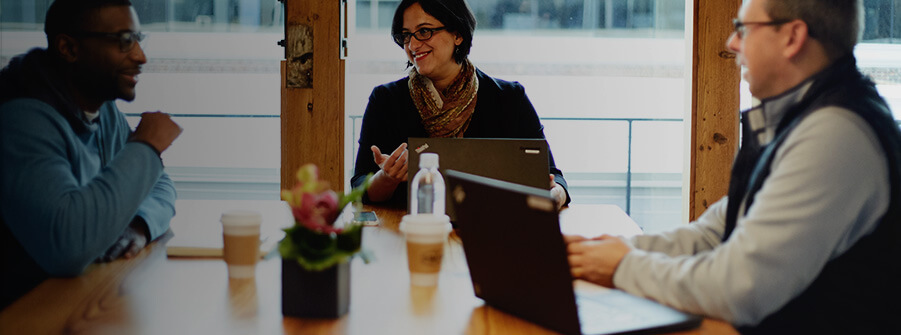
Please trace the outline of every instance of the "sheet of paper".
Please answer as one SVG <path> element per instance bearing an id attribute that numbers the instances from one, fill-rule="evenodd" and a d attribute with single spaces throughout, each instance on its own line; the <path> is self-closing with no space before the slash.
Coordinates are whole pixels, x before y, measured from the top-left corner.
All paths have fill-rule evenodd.
<path id="1" fill-rule="evenodd" d="M 176 215 L 170 223 L 170 228 L 175 236 L 166 243 L 168 257 L 223 257 L 223 240 L 220 219 L 222 213 L 231 210 L 250 210 L 260 212 L 262 216 L 260 252 L 262 258 L 276 250 L 278 242 L 283 238 L 284 232 L 280 229 L 293 225 L 293 219 L 288 205 L 281 201 L 215 200 L 177 200 L 176 205 Z"/>

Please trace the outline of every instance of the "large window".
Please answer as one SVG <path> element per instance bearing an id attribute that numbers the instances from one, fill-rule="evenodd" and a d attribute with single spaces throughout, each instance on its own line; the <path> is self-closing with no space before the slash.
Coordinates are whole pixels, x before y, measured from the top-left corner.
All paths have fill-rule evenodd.
<path id="1" fill-rule="evenodd" d="M 901 0 L 863 0 L 865 24 L 861 41 L 855 49 L 855 55 L 858 61 L 858 67 L 875 82 L 879 93 L 885 98 L 893 112 L 896 120 L 901 120 Z M 741 94 L 741 101 L 742 109 L 749 108 L 753 102 L 746 82 L 742 81 Z"/>
<path id="2" fill-rule="evenodd" d="M 491 76 L 523 84 L 545 127 L 545 134 L 560 168 L 564 171 L 574 203 L 611 203 L 624 208 L 647 232 L 663 229 L 680 223 L 682 216 L 682 170 L 686 151 L 683 143 L 686 85 L 684 25 L 685 0 L 483 0 L 469 2 L 478 22 L 470 58 L 475 65 Z M 348 170 L 353 162 L 361 117 L 373 87 L 405 76 L 405 55 L 388 35 L 397 0 L 356 0 L 356 29 L 350 42 L 346 86 L 348 124 L 354 137 L 348 144 Z"/>
<path id="3" fill-rule="evenodd" d="M 657 231 L 681 223 L 684 162 L 688 154 L 684 142 L 688 70 L 685 34 L 686 0 L 469 0 L 478 22 L 471 58 L 475 64 L 491 76 L 521 82 L 543 120 L 550 145 L 569 182 L 574 203 L 614 203 L 630 213 L 646 231 Z M 279 63 L 285 51 L 275 43 L 283 38 L 284 6 L 276 0 L 132 0 L 149 38 L 144 47 L 149 60 L 138 84 L 137 100 L 118 104 L 134 123 L 141 112 L 159 110 L 173 114 L 186 131 L 163 156 L 181 198 L 277 199 L 278 195 L 280 156 L 279 126 L 280 102 Z M 398 0 L 350 0 L 351 31 L 346 86 L 347 131 L 346 176 L 351 175 L 361 117 L 372 87 L 405 76 L 405 59 L 401 49 L 391 41 L 388 30 Z M 895 113 L 901 113 L 901 0 L 865 0 L 867 24 L 862 44 L 856 49 L 860 67 L 876 81 Z M 5 66 L 13 56 L 46 43 L 42 30 L 44 15 L 51 0 L 0 0 L 0 65 Z M 751 105 L 745 86 L 742 105 Z"/>
<path id="4" fill-rule="evenodd" d="M 280 136 L 280 102 L 279 61 L 284 58 L 284 50 L 276 43 L 283 38 L 284 20 L 283 5 L 276 0 L 132 0 L 148 38 L 142 45 L 148 59 L 139 78 L 137 97 L 132 103 L 118 102 L 120 109 L 127 114 L 132 125 L 136 125 L 142 112 L 158 110 L 173 114 L 174 120 L 184 128 L 184 132 L 162 157 L 182 199 L 279 199 Z M 47 46 L 42 30 L 44 17 L 51 0 L 0 0 L 0 64 L 5 65 L 11 57 L 37 46 Z"/>

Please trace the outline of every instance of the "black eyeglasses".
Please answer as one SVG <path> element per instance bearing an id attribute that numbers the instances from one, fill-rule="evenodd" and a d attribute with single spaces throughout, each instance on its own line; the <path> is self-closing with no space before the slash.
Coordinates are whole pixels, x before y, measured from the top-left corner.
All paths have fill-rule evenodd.
<path id="1" fill-rule="evenodd" d="M 84 37 L 105 38 L 117 41 L 121 52 L 126 53 L 131 51 L 135 45 L 143 41 L 146 37 L 146 35 L 140 32 L 126 31 L 115 33 L 97 32 L 83 31 L 72 34 L 77 37 Z"/>
<path id="2" fill-rule="evenodd" d="M 392 35 L 394 39 L 397 44 L 402 46 L 407 44 L 411 41 L 411 37 L 415 37 L 419 41 L 424 41 L 428 40 L 432 37 L 433 33 L 438 31 L 445 30 L 447 27 L 440 27 L 436 28 L 422 28 L 412 33 L 408 32 L 403 32 L 396 34 Z"/>
<path id="3" fill-rule="evenodd" d="M 737 18 L 733 19 L 734 32 L 738 38 L 743 38 L 747 31 L 747 27 L 753 25 L 775 26 L 787 23 L 794 20 L 785 19 L 768 21 L 742 22 Z"/>

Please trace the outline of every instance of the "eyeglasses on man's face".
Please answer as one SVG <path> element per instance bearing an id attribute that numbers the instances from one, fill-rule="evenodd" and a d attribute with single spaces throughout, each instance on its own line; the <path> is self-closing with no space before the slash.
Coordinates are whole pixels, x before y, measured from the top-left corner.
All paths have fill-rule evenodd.
<path id="1" fill-rule="evenodd" d="M 767 21 L 755 21 L 747 22 L 740 21 L 737 17 L 732 20 L 734 28 L 734 32 L 738 38 L 742 39 L 747 32 L 749 26 L 759 25 L 766 26 L 775 26 L 787 23 L 793 21 L 787 19 Z"/>
<path id="2" fill-rule="evenodd" d="M 145 39 L 146 35 L 140 32 L 126 31 L 115 33 L 81 31 L 72 35 L 79 37 L 98 38 L 103 38 L 116 41 L 118 44 L 120 51 L 124 53 L 130 52 L 134 47 L 136 45 Z"/>
<path id="3" fill-rule="evenodd" d="M 424 41 L 428 40 L 432 37 L 433 33 L 438 31 L 445 30 L 447 27 L 440 27 L 436 28 L 422 28 L 412 33 L 408 32 L 403 32 L 393 35 L 395 42 L 400 45 L 405 45 L 411 42 L 411 37 L 415 37 L 419 41 Z"/>

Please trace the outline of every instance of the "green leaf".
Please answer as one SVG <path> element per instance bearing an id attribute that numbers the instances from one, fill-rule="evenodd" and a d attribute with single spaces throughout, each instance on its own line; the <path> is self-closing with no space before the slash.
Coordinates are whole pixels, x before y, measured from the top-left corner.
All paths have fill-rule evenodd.
<path id="1" fill-rule="evenodd" d="M 362 225 L 358 223 L 356 224 L 351 224 L 345 227 L 344 231 L 340 234 L 338 234 L 336 243 L 339 250 L 350 252 L 355 252 L 359 250 L 361 246 L 362 240 Z"/>
<path id="2" fill-rule="evenodd" d="M 300 266 L 309 271 L 322 271 L 338 264 L 347 262 L 354 256 L 359 254 L 367 264 L 373 257 L 370 251 L 361 249 L 363 224 L 348 224 L 340 234 L 329 234 L 311 230 L 300 224 L 284 229 L 286 233 L 285 237 L 278 245 L 280 255 L 284 259 L 297 261 Z M 355 210 L 360 211 L 362 207 L 361 201 L 363 195 L 371 184 L 373 174 L 368 174 L 363 183 L 347 194 L 339 195 L 338 208 L 344 209 L 349 203 L 354 203 Z M 315 185 L 315 169 L 306 166 L 298 171 L 298 179 L 306 182 L 304 186 L 310 186 Z"/>
<path id="3" fill-rule="evenodd" d="M 364 262 L 368 263 L 371 258 L 370 251 L 361 252 L 362 230 L 362 225 L 356 224 L 347 227 L 341 234 L 329 234 L 313 231 L 303 226 L 299 225 L 284 229 L 286 236 L 279 244 L 278 249 L 283 259 L 296 260 L 300 266 L 309 271 L 322 271 L 338 264 L 347 262 L 358 253 L 362 255 Z"/>
<path id="4" fill-rule="evenodd" d="M 362 184 L 353 189 L 352 191 L 346 194 L 339 196 L 338 208 L 344 208 L 348 203 L 353 202 L 358 202 L 362 200 L 362 196 L 371 184 L 373 174 L 371 173 L 366 176 L 366 177 Z"/>

